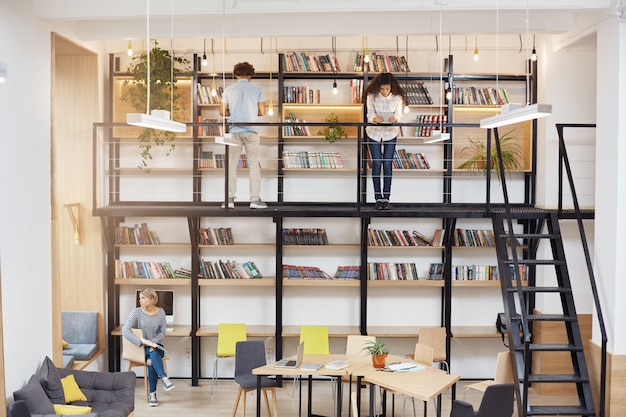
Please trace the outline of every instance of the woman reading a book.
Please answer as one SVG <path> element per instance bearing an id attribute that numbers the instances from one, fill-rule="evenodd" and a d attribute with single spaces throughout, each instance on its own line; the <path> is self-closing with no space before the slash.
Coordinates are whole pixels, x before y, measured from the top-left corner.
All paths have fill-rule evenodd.
<path id="1" fill-rule="evenodd" d="M 157 382 L 160 378 L 165 391 L 170 391 L 174 386 L 165 373 L 163 363 L 164 350 L 161 342 L 166 333 L 166 318 L 165 311 L 161 308 L 157 306 L 158 300 L 158 294 L 151 288 L 144 288 L 139 295 L 139 303 L 140 307 L 133 309 L 130 313 L 123 327 L 123 336 L 136 345 L 144 347 L 146 356 L 146 363 L 148 371 L 149 393 L 149 406 L 158 406 L 156 394 Z M 143 337 L 139 338 L 134 335 L 130 329 L 142 329 Z"/>
<path id="2" fill-rule="evenodd" d="M 390 209 L 389 201 L 391 188 L 393 159 L 398 134 L 400 130 L 398 126 L 392 126 L 402 118 L 402 109 L 406 94 L 400 86 L 396 77 L 390 73 L 379 73 L 367 86 L 364 96 L 366 103 L 367 121 L 376 125 L 366 126 L 369 148 L 372 164 L 372 177 L 376 201 L 376 210 Z M 383 172 L 382 189 L 380 176 L 381 168 Z"/>

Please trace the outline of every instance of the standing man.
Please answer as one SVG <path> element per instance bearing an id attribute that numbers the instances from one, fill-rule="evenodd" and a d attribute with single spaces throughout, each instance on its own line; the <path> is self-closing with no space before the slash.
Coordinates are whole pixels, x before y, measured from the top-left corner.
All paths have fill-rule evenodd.
<path id="1" fill-rule="evenodd" d="M 264 116 L 266 111 L 263 92 L 260 88 L 250 82 L 255 72 L 254 67 L 247 62 L 239 62 L 234 67 L 234 72 L 237 82 L 224 89 L 220 111 L 220 116 L 229 116 L 229 122 L 255 122 L 258 116 Z M 259 159 L 260 136 L 252 126 L 233 126 L 229 129 L 233 139 L 240 143 L 230 149 L 229 156 L 228 208 L 234 208 L 237 184 L 237 165 L 241 151 L 242 144 L 245 148 L 249 170 L 250 192 L 250 208 L 256 209 L 268 207 L 260 198 L 261 181 Z M 221 207 L 226 207 L 224 202 Z"/>

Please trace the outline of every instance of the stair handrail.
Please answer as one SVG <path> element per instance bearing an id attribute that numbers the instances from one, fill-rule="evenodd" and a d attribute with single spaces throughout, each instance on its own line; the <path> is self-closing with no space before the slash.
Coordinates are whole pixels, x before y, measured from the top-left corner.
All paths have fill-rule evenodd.
<path id="1" fill-rule="evenodd" d="M 583 223 L 582 216 L 577 196 L 575 189 L 573 177 L 562 130 L 566 127 L 575 128 L 595 128 L 597 124 L 573 124 L 557 123 L 556 127 L 559 139 L 559 169 L 558 184 L 559 188 L 558 199 L 558 213 L 560 216 L 563 212 L 563 167 L 565 169 L 570 190 L 575 214 L 580 235 L 587 268 L 589 276 L 592 293 L 600 330 L 602 347 L 601 353 L 599 417 L 604 417 L 605 407 L 606 371 L 606 363 L 607 335 L 594 272 Z"/>

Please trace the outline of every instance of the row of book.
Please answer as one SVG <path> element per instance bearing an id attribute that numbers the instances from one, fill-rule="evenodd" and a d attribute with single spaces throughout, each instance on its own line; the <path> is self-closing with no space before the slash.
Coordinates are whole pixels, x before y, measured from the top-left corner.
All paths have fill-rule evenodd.
<path id="1" fill-rule="evenodd" d="M 285 125 L 283 128 L 283 134 L 286 136 L 311 136 L 308 126 L 304 125 L 305 121 L 297 118 L 294 112 L 289 112 L 289 119 L 285 119 L 285 123 L 289 123 L 291 125 Z"/>
<path id="2" fill-rule="evenodd" d="M 225 154 L 219 153 L 215 153 L 211 151 L 200 151 L 198 163 L 198 168 L 202 169 L 213 168 L 224 168 L 226 163 L 225 158 Z M 238 162 L 237 168 L 248 168 L 247 158 L 245 153 L 241 153 Z"/>
<path id="3" fill-rule="evenodd" d="M 417 126 L 415 132 L 415 137 L 426 137 L 431 136 L 433 130 L 439 130 L 443 133 L 448 133 L 448 127 L 442 124 L 446 124 L 448 119 L 446 114 L 418 114 L 416 117 L 416 123 L 430 124 L 426 126 Z"/>
<path id="4" fill-rule="evenodd" d="M 314 104 L 319 104 L 321 101 L 321 93 L 320 89 L 309 88 L 307 84 L 303 86 L 284 86 L 283 89 L 284 103 L 291 103 Z"/>
<path id="5" fill-rule="evenodd" d="M 399 263 L 378 262 L 374 263 L 367 263 L 367 269 L 368 273 L 367 280 L 418 280 L 417 269 L 415 263 Z"/>
<path id="6" fill-rule="evenodd" d="M 473 281 L 496 280 L 500 280 L 499 268 L 495 265 L 457 265 L 453 267 L 451 272 L 452 276 L 452 280 L 468 280 Z M 519 274 L 515 275 L 512 274 L 512 279 L 516 280 L 519 276 L 523 281 L 527 281 L 528 271 L 528 265 L 519 265 Z M 509 265 L 511 273 L 514 271 L 514 265 Z"/>
<path id="7" fill-rule="evenodd" d="M 147 223 L 141 223 L 141 225 L 136 224 L 133 226 L 120 225 L 115 228 L 115 243 L 119 245 L 157 245 L 161 243 L 156 232 L 149 230 Z"/>
<path id="8" fill-rule="evenodd" d="M 412 80 L 400 80 L 399 82 L 400 86 L 404 91 L 406 95 L 407 105 L 432 105 L 433 101 L 428 89 L 423 82 L 420 82 Z"/>
<path id="9" fill-rule="evenodd" d="M 474 87 L 461 88 L 456 86 L 453 90 L 453 104 L 474 105 L 501 105 L 510 103 L 510 97 L 506 89 L 502 88 L 497 89 L 489 87 L 484 88 Z"/>
<path id="10" fill-rule="evenodd" d="M 220 104 L 222 101 L 223 90 L 224 90 L 222 86 L 216 87 L 214 95 L 211 86 L 198 83 L 197 86 L 197 100 L 198 104 Z"/>
<path id="11" fill-rule="evenodd" d="M 318 267 L 297 265 L 283 265 L 283 278 L 294 279 L 333 279 L 330 275 Z"/>
<path id="12" fill-rule="evenodd" d="M 253 261 L 249 261 L 242 263 L 228 260 L 226 261 L 219 260 L 215 261 L 205 261 L 201 259 L 200 262 L 200 273 L 202 277 L 206 279 L 253 279 L 262 278 L 262 275 L 260 271 Z"/>
<path id="13" fill-rule="evenodd" d="M 138 278 L 147 279 L 166 279 L 179 278 L 183 276 L 177 275 L 177 270 L 175 271 L 169 262 L 139 261 L 127 261 L 115 260 L 115 279 L 122 279 Z"/>
<path id="14" fill-rule="evenodd" d="M 377 73 L 378 72 L 410 72 L 408 62 L 404 56 L 385 55 L 372 53 L 369 58 L 368 68 L 369 72 Z M 355 58 L 354 71 L 363 71 L 365 64 L 365 55 L 358 52 Z"/>
<path id="15" fill-rule="evenodd" d="M 200 242 L 199 243 L 203 245 L 233 245 L 235 244 L 232 233 L 232 229 L 229 227 L 220 227 L 216 228 L 210 227 L 201 227 L 199 231 Z"/>
<path id="16" fill-rule="evenodd" d="M 291 53 L 285 53 L 281 55 L 283 60 L 282 65 L 284 70 L 288 72 L 340 72 L 340 67 L 337 59 L 333 54 L 310 55 L 306 52 L 297 52 L 295 51 Z"/>
<path id="17" fill-rule="evenodd" d="M 197 119 L 199 123 L 207 123 L 207 125 L 197 126 L 197 132 L 199 136 L 222 136 L 222 126 L 221 122 L 217 119 L 203 118 L 200 114 Z"/>
<path id="18" fill-rule="evenodd" d="M 338 266 L 337 270 L 332 278 L 339 279 L 360 279 L 360 267 L 357 265 L 352 265 L 350 266 Z"/>
<path id="19" fill-rule="evenodd" d="M 332 169 L 343 168 L 343 161 L 340 152 L 306 151 L 283 151 L 282 157 L 283 163 L 283 168 L 303 168 L 326 169 Z"/>
<path id="20" fill-rule="evenodd" d="M 283 228 L 282 233 L 283 241 L 285 245 L 329 245 L 326 229 L 322 228 Z"/>
<path id="21" fill-rule="evenodd" d="M 415 153 L 408 152 L 404 149 L 396 149 L 394 153 L 393 160 L 393 169 L 430 169 L 430 165 L 425 155 L 417 152 Z"/>
<path id="22" fill-rule="evenodd" d="M 456 229 L 454 235 L 454 246 L 488 246 L 495 246 L 495 239 L 494 234 L 492 230 L 464 229 Z"/>
<path id="23" fill-rule="evenodd" d="M 384 246 L 388 247 L 397 246 L 431 246 L 433 241 L 432 238 L 426 236 L 417 231 L 399 230 L 398 229 L 392 230 L 388 230 L 368 229 L 368 245 L 376 247 Z"/>

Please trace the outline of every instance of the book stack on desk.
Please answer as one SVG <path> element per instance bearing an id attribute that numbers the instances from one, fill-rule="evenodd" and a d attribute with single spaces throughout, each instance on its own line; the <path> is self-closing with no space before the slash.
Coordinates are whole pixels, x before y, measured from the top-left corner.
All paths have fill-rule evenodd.
<path id="1" fill-rule="evenodd" d="M 324 368 L 331 370 L 340 370 L 345 368 L 349 366 L 349 362 L 344 360 L 336 360 L 334 361 L 326 364 Z"/>

